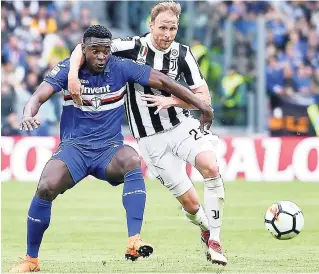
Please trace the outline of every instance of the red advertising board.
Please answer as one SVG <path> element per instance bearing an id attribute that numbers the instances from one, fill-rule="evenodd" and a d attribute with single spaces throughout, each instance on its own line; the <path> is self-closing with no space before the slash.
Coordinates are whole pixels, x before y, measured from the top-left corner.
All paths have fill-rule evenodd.
<path id="1" fill-rule="evenodd" d="M 319 182 L 319 137 L 303 138 L 294 137 L 272 138 L 227 137 L 221 138 L 219 143 L 216 147 L 221 172 L 225 181 L 232 181 L 239 177 L 243 178 L 250 181 L 290 181 L 296 179 L 303 181 L 308 181 Z M 29 182 L 37 181 L 45 164 L 57 147 L 60 140 L 56 137 L 2 137 L 1 152 L 1 181 L 5 182 L 12 179 Z M 202 179 L 197 170 L 188 165 L 187 170 L 190 177 L 195 180 L 200 180 Z M 134 147 L 138 152 L 138 146 L 135 140 L 130 137 L 126 137 L 125 142 Z M 153 178 L 152 174 L 149 173 L 144 162 L 142 162 L 143 169 L 143 173 L 146 178 Z"/>

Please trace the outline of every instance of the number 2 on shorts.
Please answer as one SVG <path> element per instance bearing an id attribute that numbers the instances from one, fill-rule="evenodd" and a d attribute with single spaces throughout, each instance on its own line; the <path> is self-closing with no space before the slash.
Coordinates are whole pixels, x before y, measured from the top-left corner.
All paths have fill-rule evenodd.
<path id="1" fill-rule="evenodd" d="M 198 129 L 191 129 L 189 132 L 190 135 L 193 136 L 195 141 L 201 138 L 206 135 L 209 135 L 210 134 L 209 131 L 205 130 L 204 129 L 203 133 Z"/>

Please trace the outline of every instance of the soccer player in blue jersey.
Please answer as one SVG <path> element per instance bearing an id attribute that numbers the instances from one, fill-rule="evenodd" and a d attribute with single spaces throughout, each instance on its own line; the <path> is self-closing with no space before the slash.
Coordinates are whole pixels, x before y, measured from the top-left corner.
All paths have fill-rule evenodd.
<path id="1" fill-rule="evenodd" d="M 107 181 L 114 186 L 124 183 L 122 200 L 126 211 L 128 234 L 128 245 L 125 255 L 126 259 L 135 260 L 141 256 L 146 257 L 153 253 L 153 247 L 140 239 L 140 234 L 143 218 L 146 196 L 145 185 L 141 170 L 139 157 L 136 151 L 132 148 L 123 144 L 123 137 L 121 128 L 124 112 L 123 100 L 126 82 L 134 82 L 164 90 L 197 107 L 202 111 L 201 127 L 210 126 L 213 116 L 213 110 L 184 87 L 163 74 L 144 65 L 139 65 L 130 60 L 118 58 L 110 55 L 110 50 L 112 35 L 106 28 L 100 25 L 93 25 L 84 32 L 82 48 L 86 60 L 79 73 L 82 85 L 82 99 L 72 98 L 67 88 L 69 65 L 69 59 L 63 60 L 48 74 L 25 106 L 21 126 L 22 130 L 31 130 L 39 127 L 40 123 L 35 117 L 41 105 L 47 101 L 55 92 L 64 91 L 64 103 L 60 126 L 61 130 L 61 142 L 58 148 L 46 165 L 42 173 L 37 189 L 30 206 L 27 221 L 27 249 L 26 256 L 9 272 L 27 272 L 40 270 L 38 255 L 43 236 L 50 223 L 52 202 L 58 195 L 71 188 L 88 175 Z"/>

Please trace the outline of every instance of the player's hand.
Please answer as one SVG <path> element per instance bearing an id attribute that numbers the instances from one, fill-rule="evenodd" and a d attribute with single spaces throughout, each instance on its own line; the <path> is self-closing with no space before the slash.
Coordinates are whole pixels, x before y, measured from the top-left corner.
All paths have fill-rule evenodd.
<path id="1" fill-rule="evenodd" d="M 157 110 L 153 113 L 156 114 L 160 111 L 160 110 L 169 108 L 170 107 L 173 105 L 172 98 L 172 97 L 159 96 L 157 95 L 145 94 L 141 96 L 141 98 L 143 101 L 147 101 L 147 106 L 150 107 L 157 107 Z"/>
<path id="2" fill-rule="evenodd" d="M 200 122 L 200 126 L 199 128 L 202 133 L 205 129 L 209 129 L 211 125 L 214 118 L 214 111 L 210 106 L 206 106 L 204 110 L 201 111 Z"/>
<path id="3" fill-rule="evenodd" d="M 73 75 L 69 74 L 68 77 L 68 90 L 70 93 L 74 102 L 79 105 L 83 105 L 83 103 L 81 95 L 81 83 L 78 77 L 74 77 Z"/>
<path id="4" fill-rule="evenodd" d="M 36 118 L 32 117 L 23 116 L 21 121 L 20 124 L 20 130 L 30 130 L 37 129 L 40 125 L 40 120 L 39 122 Z"/>

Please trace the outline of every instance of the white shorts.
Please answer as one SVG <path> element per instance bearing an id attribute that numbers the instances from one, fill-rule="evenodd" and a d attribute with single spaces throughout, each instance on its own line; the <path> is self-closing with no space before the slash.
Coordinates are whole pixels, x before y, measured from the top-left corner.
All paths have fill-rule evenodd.
<path id="1" fill-rule="evenodd" d="M 205 131 L 204 134 L 200 132 L 199 127 L 200 124 L 198 120 L 190 117 L 185 120 L 175 127 L 165 132 L 139 139 L 138 142 L 141 154 L 148 168 L 161 182 L 164 185 L 172 192 L 175 197 L 179 197 L 188 191 L 193 185 L 186 172 L 186 161 L 194 166 L 195 166 L 195 159 L 198 154 L 204 151 L 215 151 L 215 146 L 219 139 L 209 131 Z"/>

